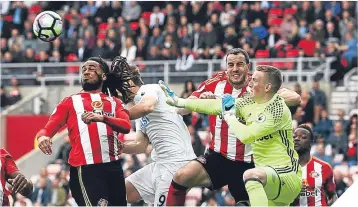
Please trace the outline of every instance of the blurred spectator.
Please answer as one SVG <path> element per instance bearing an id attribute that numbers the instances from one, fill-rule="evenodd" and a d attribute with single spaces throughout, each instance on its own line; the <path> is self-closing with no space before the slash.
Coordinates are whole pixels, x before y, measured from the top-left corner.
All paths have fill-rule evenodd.
<path id="1" fill-rule="evenodd" d="M 117 17 L 121 16 L 122 11 L 121 2 L 119 1 L 113 1 L 111 2 L 112 4 L 112 14 L 111 16 L 115 18 L 119 18 Z"/>
<path id="2" fill-rule="evenodd" d="M 124 57 L 126 57 L 128 62 L 133 62 L 135 60 L 137 47 L 133 44 L 133 39 L 131 37 L 127 37 L 126 39 L 125 46 L 122 50 L 121 52 L 121 56 Z"/>
<path id="3" fill-rule="evenodd" d="M 339 22 L 339 28 L 340 36 L 344 38 L 346 31 L 347 33 L 348 27 L 348 22 L 354 21 L 354 18 L 351 17 L 349 12 L 348 10 L 344 10 L 342 14 L 342 18 Z"/>
<path id="4" fill-rule="evenodd" d="M 63 170 L 59 173 L 59 175 L 58 176 L 60 180 L 59 185 L 61 187 L 64 189 L 65 189 L 66 193 L 66 195 L 68 195 L 70 190 L 69 187 L 69 183 L 68 179 L 69 175 L 69 171 Z"/>
<path id="5" fill-rule="evenodd" d="M 325 39 L 334 38 L 340 39 L 340 34 L 335 28 L 334 24 L 332 22 L 328 22 L 326 25 L 326 34 Z"/>
<path id="6" fill-rule="evenodd" d="M 236 14 L 235 10 L 233 9 L 231 4 L 230 3 L 226 3 L 225 6 L 225 11 L 223 12 L 221 12 L 220 17 L 220 23 L 222 27 L 225 27 L 230 24 L 229 19 L 231 15 L 235 16 Z"/>
<path id="7" fill-rule="evenodd" d="M 314 122 L 314 101 L 311 96 L 310 96 L 308 91 L 303 91 L 301 95 L 301 99 L 302 117 L 301 121 L 298 123 L 301 124 L 305 123 L 309 123 L 313 124 Z"/>
<path id="8" fill-rule="evenodd" d="M 213 29 L 213 25 L 211 23 L 207 23 L 205 26 L 205 31 L 203 35 L 203 43 L 205 47 L 209 47 L 212 48 L 217 42 L 218 37 L 216 32 Z"/>
<path id="9" fill-rule="evenodd" d="M 324 15 L 324 19 L 323 19 L 326 25 L 329 22 L 333 23 L 336 30 L 337 28 L 338 30 L 338 23 L 337 19 L 333 16 L 333 14 L 332 10 L 326 10 Z"/>
<path id="10" fill-rule="evenodd" d="M 96 46 L 92 49 L 91 56 L 99 56 L 104 57 L 108 52 L 108 51 L 104 44 L 104 40 L 102 39 L 97 39 Z"/>
<path id="11" fill-rule="evenodd" d="M 336 190 L 338 198 L 339 197 L 344 193 L 347 187 L 347 186 L 343 179 L 344 179 L 343 175 L 342 174 L 339 170 L 334 170 L 334 177 L 336 185 Z"/>
<path id="12" fill-rule="evenodd" d="M 0 104 L 1 110 L 4 110 L 6 106 L 7 107 L 9 104 L 10 106 L 10 103 L 7 96 L 6 90 L 3 84 L 1 84 L 0 93 Z"/>
<path id="13" fill-rule="evenodd" d="M 182 29 L 182 34 L 177 36 L 179 37 L 179 46 L 182 47 L 188 47 L 190 48 L 192 42 L 192 38 L 189 34 L 187 25 L 186 27 L 185 25 Z"/>
<path id="14" fill-rule="evenodd" d="M 325 138 L 326 140 L 329 137 L 332 131 L 333 126 L 333 122 L 329 119 L 328 114 L 329 113 L 325 110 L 327 109 L 322 109 L 320 115 L 320 119 L 314 127 L 313 129 L 315 133 L 319 134 Z"/>
<path id="15" fill-rule="evenodd" d="M 210 52 L 210 48 L 208 47 L 206 47 L 202 53 L 201 53 L 199 58 L 202 59 L 212 59 L 213 57 Z"/>
<path id="16" fill-rule="evenodd" d="M 355 114 L 351 116 L 346 129 L 346 134 L 355 134 L 357 136 L 358 119 L 358 115 L 356 114 Z"/>
<path id="17" fill-rule="evenodd" d="M 36 39 L 35 39 L 32 31 L 29 31 L 25 33 L 26 37 L 22 46 L 23 49 L 29 48 L 36 49 Z"/>
<path id="18" fill-rule="evenodd" d="M 9 97 L 8 95 L 9 104 L 11 105 L 16 103 L 21 100 L 22 96 L 19 88 L 19 84 L 17 79 L 15 78 L 17 77 L 12 77 L 10 81 L 11 83 L 11 87 L 9 91 Z"/>
<path id="19" fill-rule="evenodd" d="M 5 52 L 3 59 L 0 61 L 3 63 L 13 63 L 13 61 L 14 63 L 13 58 L 10 52 Z"/>
<path id="20" fill-rule="evenodd" d="M 156 27 L 153 30 L 153 35 L 149 38 L 148 47 L 151 48 L 152 46 L 156 46 L 161 47 L 163 45 L 164 39 L 162 35 L 159 33 L 161 33 L 160 28 Z"/>
<path id="21" fill-rule="evenodd" d="M 203 34 L 201 30 L 201 25 L 197 22 L 196 21 L 193 25 L 192 39 L 192 43 L 191 47 L 194 52 L 195 52 L 200 48 L 202 47 L 203 38 Z"/>
<path id="22" fill-rule="evenodd" d="M 197 1 L 196 2 L 192 2 L 192 8 L 191 15 L 184 15 L 188 17 L 188 22 L 193 23 L 191 22 L 195 21 L 201 24 L 201 25 L 205 24 L 206 21 L 205 16 L 204 10 L 202 5 L 203 3 L 204 2 Z"/>
<path id="23" fill-rule="evenodd" d="M 23 23 L 27 19 L 28 15 L 28 11 L 24 4 L 24 2 L 20 1 L 15 1 L 13 2 L 12 3 L 12 7 L 9 12 L 10 15 L 12 15 L 13 19 L 12 21 L 14 26 L 22 33 L 23 27 L 24 26 Z"/>
<path id="24" fill-rule="evenodd" d="M 118 56 L 120 50 L 120 46 L 114 42 L 114 41 L 110 39 L 106 39 L 105 42 L 106 40 L 106 45 L 108 48 L 108 54 L 106 54 L 105 58 L 107 58 L 111 60 L 115 58 L 117 56 Z M 87 56 L 86 60 L 88 58 Z"/>
<path id="25" fill-rule="evenodd" d="M 184 46 L 184 47 L 181 48 L 181 57 L 178 58 L 176 64 L 175 69 L 178 71 L 185 71 L 189 70 L 192 66 L 194 61 L 194 57 L 191 53 L 190 48 L 188 48 Z"/>
<path id="26" fill-rule="evenodd" d="M 125 2 L 124 5 L 122 13 L 122 15 L 125 19 L 127 21 L 132 22 L 130 21 L 135 21 L 139 19 L 141 14 L 141 8 L 136 1 L 132 1 L 128 2 Z"/>
<path id="27" fill-rule="evenodd" d="M 337 118 L 336 122 L 340 122 L 341 123 L 344 130 L 347 129 L 349 123 L 347 119 L 346 121 L 344 117 L 345 115 L 345 110 L 343 109 L 339 109 L 337 114 L 338 116 L 338 120 Z M 349 135 L 349 133 L 346 134 Z"/>
<path id="28" fill-rule="evenodd" d="M 35 187 L 33 192 L 31 196 L 31 199 L 35 206 L 47 206 L 51 201 L 51 189 L 47 186 L 47 182 L 45 178 L 41 177 L 39 180 L 39 182 Z"/>
<path id="29" fill-rule="evenodd" d="M 61 62 L 62 58 L 61 60 L 61 56 L 59 52 L 57 51 L 53 51 L 51 57 L 50 55 L 49 62 L 51 62 L 56 63 Z"/>
<path id="30" fill-rule="evenodd" d="M 77 49 L 78 47 L 76 54 L 79 60 L 79 61 L 83 61 L 87 60 L 90 56 L 91 54 L 91 50 L 85 45 L 85 41 L 82 39 L 78 39 L 77 42 Z M 119 49 L 118 47 L 117 54 L 119 50 Z"/>
<path id="31" fill-rule="evenodd" d="M 70 141 L 68 136 L 66 136 L 65 139 L 65 141 L 61 146 L 57 154 L 56 158 L 55 163 L 63 165 L 65 168 L 65 169 L 69 170 L 68 160 L 70 151 L 71 149 Z"/>
<path id="32" fill-rule="evenodd" d="M 94 47 L 96 43 L 96 39 L 94 35 L 92 35 L 90 30 L 85 30 L 84 35 L 84 43 L 87 47 L 87 48 L 91 50 Z"/>
<path id="33" fill-rule="evenodd" d="M 333 14 L 333 16 L 337 17 L 341 12 L 341 4 L 340 2 L 332 1 L 325 4 L 327 5 L 325 6 L 326 10 L 331 10 Z"/>
<path id="34" fill-rule="evenodd" d="M 8 40 L 8 48 L 11 48 L 13 44 L 23 45 L 24 39 L 23 35 L 20 35 L 18 29 L 12 29 L 11 32 L 11 36 Z"/>
<path id="35" fill-rule="evenodd" d="M 348 163 L 348 167 L 355 166 L 358 164 L 357 161 L 357 136 L 353 133 L 349 135 L 349 140 L 347 154 L 345 155 L 345 159 Z"/>
<path id="36" fill-rule="evenodd" d="M 183 98 L 188 98 L 195 90 L 196 92 L 196 87 L 193 81 L 191 80 L 186 80 L 184 84 L 184 89 L 180 97 Z"/>
<path id="37" fill-rule="evenodd" d="M 333 154 L 346 154 L 348 149 L 348 138 L 345 132 L 341 123 L 340 122 L 336 122 L 334 125 L 334 129 L 333 131 L 328 138 L 327 143 L 331 144 L 333 149 L 335 153 Z"/>
<path id="38" fill-rule="evenodd" d="M 254 25 L 252 29 L 253 33 L 258 36 L 260 40 L 266 38 L 268 34 L 267 29 L 263 26 L 261 21 L 260 19 L 256 19 L 254 23 Z"/>
<path id="39" fill-rule="evenodd" d="M 45 51 L 40 51 L 39 53 L 39 57 L 37 62 L 43 62 L 41 63 L 49 62 L 48 55 Z"/>
<path id="40" fill-rule="evenodd" d="M 323 43 L 325 39 L 326 35 L 326 32 L 324 28 L 324 23 L 321 19 L 317 19 L 314 24 L 313 35 L 314 33 L 315 40 L 320 42 Z M 304 36 L 300 38 L 305 38 L 305 36 Z"/>
<path id="41" fill-rule="evenodd" d="M 7 39 L 5 38 L 1 38 L 0 44 L 1 52 L 1 53 L 5 54 L 4 53 L 8 51 Z"/>
<path id="42" fill-rule="evenodd" d="M 352 63 L 353 59 L 353 58 L 358 56 L 357 49 L 357 39 L 353 39 L 352 34 L 348 32 L 348 33 L 345 34 L 345 38 L 346 42 L 340 48 L 340 50 L 344 51 L 342 58 L 343 58 L 347 59 L 348 63 Z"/>
<path id="43" fill-rule="evenodd" d="M 23 60 L 23 56 L 21 50 L 21 48 L 19 44 L 13 44 L 11 48 L 10 47 L 10 51 L 12 54 L 14 62 L 22 62 Z"/>
<path id="44" fill-rule="evenodd" d="M 78 31 L 78 35 L 80 38 L 84 38 L 85 32 L 87 30 L 89 31 L 91 35 L 94 35 L 95 33 L 94 27 L 90 24 L 89 25 L 89 20 L 87 18 L 83 18 L 81 21 L 81 25 L 79 27 Z"/>
<path id="45" fill-rule="evenodd" d="M 97 10 L 97 6 L 96 8 L 95 3 L 94 1 L 87 1 L 87 3 L 81 7 L 80 12 L 80 13 L 86 17 L 89 17 L 94 16 Z"/>
<path id="46" fill-rule="evenodd" d="M 59 186 L 60 181 L 59 178 L 55 178 L 52 182 L 51 196 L 50 205 L 57 206 L 64 206 L 66 202 L 67 198 L 66 192 L 65 189 Z"/>
<path id="47" fill-rule="evenodd" d="M 147 60 L 156 60 L 160 59 L 160 57 L 159 50 L 157 46 L 152 46 L 151 48 L 150 46 L 150 50 L 148 55 Z"/>
<path id="48" fill-rule="evenodd" d="M 137 44 L 136 44 L 137 46 L 136 55 L 134 56 L 139 57 L 140 57 L 144 59 L 144 61 L 147 57 L 147 51 L 148 51 L 146 46 L 145 43 L 144 39 L 142 37 L 138 37 L 137 40 Z"/>
<path id="49" fill-rule="evenodd" d="M 153 11 L 150 16 L 150 21 L 149 25 L 152 29 L 154 26 L 160 26 L 164 24 L 164 17 L 165 17 L 163 13 L 160 10 L 159 6 L 154 6 L 153 9 Z M 157 23 L 158 20 L 159 25 Z"/>
<path id="50" fill-rule="evenodd" d="M 312 34 L 311 33 L 307 33 L 305 37 L 305 39 L 301 39 L 298 44 L 297 46 L 298 48 L 302 48 L 304 51 L 305 56 L 312 57 L 314 53 L 315 47 L 315 42 L 312 38 Z"/>
<path id="51" fill-rule="evenodd" d="M 166 48 L 162 48 L 161 51 L 161 60 L 174 60 L 176 59 L 176 55 L 173 54 L 170 50 Z"/>
<path id="52" fill-rule="evenodd" d="M 102 0 L 99 8 L 97 8 L 96 14 L 95 12 L 94 19 L 96 23 L 108 22 L 107 21 L 107 20 L 110 16 L 112 12 L 111 13 L 111 9 L 108 5 L 107 7 L 107 2 L 103 1 Z"/>
<path id="53" fill-rule="evenodd" d="M 232 48 L 236 48 L 238 44 L 238 40 L 237 42 L 238 37 L 233 27 L 229 26 L 231 27 L 227 27 L 224 37 L 223 43 L 223 47 L 226 48 L 230 47 Z"/>
<path id="54" fill-rule="evenodd" d="M 65 52 L 65 46 L 61 41 L 61 39 L 57 38 L 57 39 L 53 41 L 50 47 L 49 52 L 52 53 L 53 51 L 57 51 L 61 54 L 63 55 L 67 54 Z"/>

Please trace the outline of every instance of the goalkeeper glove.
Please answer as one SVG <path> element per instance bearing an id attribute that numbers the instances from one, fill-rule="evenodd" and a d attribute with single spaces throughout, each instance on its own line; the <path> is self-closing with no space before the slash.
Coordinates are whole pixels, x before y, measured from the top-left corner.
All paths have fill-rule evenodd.
<path id="1" fill-rule="evenodd" d="M 229 94 L 224 94 L 222 98 L 222 116 L 224 117 L 225 114 L 235 115 L 236 111 L 235 98 L 233 97 Z"/>
<path id="2" fill-rule="evenodd" d="M 166 101 L 167 104 L 171 106 L 182 107 L 184 107 L 184 99 L 178 97 L 169 87 L 165 85 L 164 81 L 160 80 L 159 80 L 158 84 L 159 84 L 161 88 L 164 92 L 167 98 Z"/>

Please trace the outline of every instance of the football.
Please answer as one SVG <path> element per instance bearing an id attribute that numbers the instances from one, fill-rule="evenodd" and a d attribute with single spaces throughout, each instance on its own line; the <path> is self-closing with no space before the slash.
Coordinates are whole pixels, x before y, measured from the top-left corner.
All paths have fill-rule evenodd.
<path id="1" fill-rule="evenodd" d="M 63 27 L 61 16 L 56 13 L 51 11 L 44 11 L 37 15 L 33 23 L 33 31 L 36 36 L 41 40 L 46 42 L 50 42 L 54 40 L 61 35 Z"/>

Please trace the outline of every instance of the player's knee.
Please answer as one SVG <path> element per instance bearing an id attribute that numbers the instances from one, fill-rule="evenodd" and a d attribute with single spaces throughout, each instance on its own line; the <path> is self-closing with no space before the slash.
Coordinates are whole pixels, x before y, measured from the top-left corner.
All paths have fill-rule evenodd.
<path id="1" fill-rule="evenodd" d="M 264 170 L 257 168 L 254 169 L 246 170 L 243 175 L 243 178 L 244 182 L 245 182 L 249 180 L 260 180 L 262 184 L 266 183 L 266 175 Z"/>
<path id="2" fill-rule="evenodd" d="M 188 174 L 186 169 L 182 168 L 183 169 L 179 169 L 175 174 L 173 178 L 174 182 L 178 183 L 179 184 L 184 185 L 186 182 L 188 177 L 187 173 Z"/>

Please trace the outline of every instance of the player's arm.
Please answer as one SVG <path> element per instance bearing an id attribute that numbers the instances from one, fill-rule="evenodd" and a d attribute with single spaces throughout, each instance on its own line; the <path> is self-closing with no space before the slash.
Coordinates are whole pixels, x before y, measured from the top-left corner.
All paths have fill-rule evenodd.
<path id="1" fill-rule="evenodd" d="M 133 120 L 141 117 L 153 112 L 153 111 L 155 107 L 158 102 L 158 98 L 154 96 L 148 95 L 146 95 L 140 100 L 141 101 L 129 109 L 130 119 Z"/>
<path id="2" fill-rule="evenodd" d="M 118 100 L 116 99 L 117 104 L 116 105 L 116 117 L 111 117 L 104 115 L 103 116 L 103 123 L 104 123 L 110 126 L 113 130 L 117 132 L 126 134 L 130 132 L 131 126 L 128 111 L 123 108 L 122 103 Z"/>
<path id="3" fill-rule="evenodd" d="M 194 111 L 200 113 L 212 115 L 217 115 L 221 114 L 222 111 L 221 106 L 221 100 L 219 99 L 183 99 L 179 98 L 177 107 L 182 108 L 189 109 L 187 110 Z"/>
<path id="4" fill-rule="evenodd" d="M 33 190 L 33 186 L 32 182 L 28 179 L 26 179 L 24 175 L 20 173 L 20 172 L 11 155 L 6 152 L 5 150 L 1 150 L 1 153 L 7 154 L 6 156 L 4 165 L 5 173 L 6 180 L 12 185 L 12 189 L 15 193 L 19 192 L 21 194 L 25 196 L 27 196 L 31 194 Z"/>
<path id="5" fill-rule="evenodd" d="M 40 129 L 38 133 L 37 132 L 36 137 L 40 143 L 41 136 L 42 137 L 47 137 L 51 138 L 52 137 L 57 133 L 60 128 L 66 124 L 66 121 L 68 116 L 69 110 L 69 105 L 68 107 L 69 102 L 69 98 L 65 98 L 64 100 L 57 105 L 44 128 Z"/>
<path id="6" fill-rule="evenodd" d="M 334 181 L 333 171 L 331 167 L 329 166 L 325 166 L 323 170 L 327 172 L 327 177 L 324 183 L 324 190 L 327 197 L 327 202 L 328 206 L 331 206 L 338 198 L 337 194 L 335 190 L 336 189 L 336 185 Z"/>
<path id="7" fill-rule="evenodd" d="M 299 94 L 294 91 L 291 90 L 286 88 L 280 88 L 277 93 L 283 98 L 287 106 L 290 106 L 288 107 L 299 105 L 301 102 L 301 98 Z"/>
<path id="8" fill-rule="evenodd" d="M 137 140 L 124 143 L 123 146 L 122 152 L 128 154 L 135 154 L 144 153 L 149 143 L 149 139 L 142 131 L 138 130 L 137 129 L 136 135 L 136 139 Z"/>
<path id="9" fill-rule="evenodd" d="M 237 119 L 236 115 L 231 113 L 224 113 L 224 118 L 228 125 L 231 131 L 242 143 L 247 144 L 253 143 L 256 140 L 264 136 L 274 133 L 277 129 L 276 125 L 273 118 L 270 114 L 266 113 L 263 113 L 263 115 L 249 125 L 248 126 L 243 124 L 239 121 Z"/>

